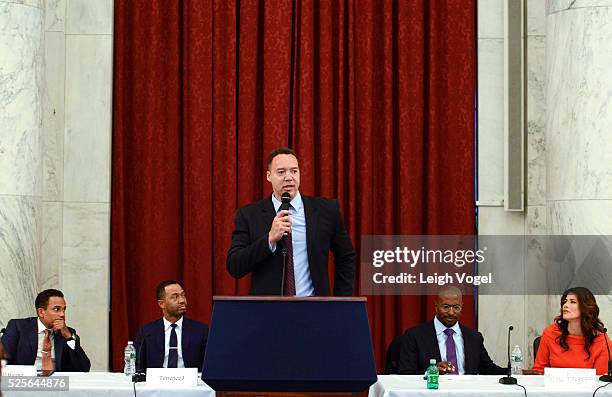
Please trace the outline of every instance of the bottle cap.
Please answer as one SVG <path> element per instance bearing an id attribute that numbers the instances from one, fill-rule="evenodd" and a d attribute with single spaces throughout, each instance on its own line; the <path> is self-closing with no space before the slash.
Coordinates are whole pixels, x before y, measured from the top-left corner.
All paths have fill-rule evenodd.
<path id="1" fill-rule="evenodd" d="M 430 365 L 434 365 L 436 364 L 436 360 L 435 358 L 431 358 L 430 361 Z"/>
<path id="2" fill-rule="evenodd" d="M 128 345 L 133 345 L 133 341 L 128 341 Z"/>

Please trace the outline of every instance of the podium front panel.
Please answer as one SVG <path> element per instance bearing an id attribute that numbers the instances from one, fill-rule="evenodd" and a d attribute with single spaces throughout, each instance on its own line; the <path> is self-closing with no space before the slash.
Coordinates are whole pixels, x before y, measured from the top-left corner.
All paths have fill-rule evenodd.
<path id="1" fill-rule="evenodd" d="M 215 301 L 203 368 L 202 379 L 215 390 L 236 391 L 343 391 L 352 392 L 365 390 L 377 380 L 365 299 L 257 299 L 216 299 Z"/>

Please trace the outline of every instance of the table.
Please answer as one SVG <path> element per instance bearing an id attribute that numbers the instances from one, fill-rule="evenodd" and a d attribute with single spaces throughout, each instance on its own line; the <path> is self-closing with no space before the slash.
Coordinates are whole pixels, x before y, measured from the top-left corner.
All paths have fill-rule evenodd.
<path id="1" fill-rule="evenodd" d="M 130 378 L 121 373 L 92 372 L 88 373 L 67 373 L 57 372 L 51 378 L 58 376 L 69 376 L 69 391 L 6 391 L 2 392 L 2 397 L 27 397 L 44 395 L 46 397 L 66 396 L 73 397 L 111 397 L 134 397 L 134 387 Z M 215 397 L 215 392 L 211 388 L 199 379 L 197 387 L 190 388 L 156 389 L 147 386 L 146 383 L 137 383 L 135 389 L 136 393 L 136 397 L 158 397 L 172 395 L 172 396 L 187 397 L 193 396 L 204 397 Z"/>
<path id="2" fill-rule="evenodd" d="M 513 396 L 520 397 L 525 395 L 523 388 L 515 385 L 503 385 L 498 382 L 500 376 L 471 375 L 453 376 L 440 376 L 440 385 L 438 390 L 428 390 L 422 376 L 414 375 L 379 375 L 376 383 L 370 387 L 369 397 L 400 397 L 413 396 L 440 397 L 444 396 L 457 397 L 484 397 L 491 396 L 498 397 Z M 591 397 L 595 389 L 583 390 L 570 390 L 548 389 L 544 388 L 544 376 L 516 376 L 519 384 L 525 386 L 527 397 L 563 397 L 567 396 L 578 397 Z M 612 384 L 597 391 L 596 397 L 605 396 L 612 397 Z M 607 384 L 598 381 L 598 387 Z"/>

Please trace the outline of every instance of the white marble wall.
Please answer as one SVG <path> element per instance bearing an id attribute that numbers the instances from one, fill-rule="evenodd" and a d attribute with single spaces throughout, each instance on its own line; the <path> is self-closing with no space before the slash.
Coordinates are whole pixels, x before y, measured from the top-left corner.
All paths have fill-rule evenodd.
<path id="1" fill-rule="evenodd" d="M 39 1 L 0 1 L 0 288 L 0 325 L 4 326 L 10 318 L 33 313 L 37 284 L 36 271 L 39 267 L 41 254 L 40 240 L 41 230 L 41 192 L 42 156 L 41 151 L 43 72 L 43 10 Z"/>
<path id="2" fill-rule="evenodd" d="M 68 320 L 80 333 L 82 343 L 92 362 L 92 370 L 108 370 L 110 259 L 110 209 L 112 50 L 113 11 L 112 0 L 46 0 L 45 19 L 45 55 L 46 59 L 44 115 L 43 220 L 41 287 L 58 287 L 64 292 L 69 305 Z"/>
<path id="3" fill-rule="evenodd" d="M 612 235 L 612 136 L 609 129 L 612 124 L 612 109 L 609 105 L 612 94 L 612 35 L 612 0 L 526 0 L 527 12 L 527 210 L 525 214 L 504 213 L 497 205 L 502 196 L 501 186 L 503 167 L 501 156 L 502 145 L 503 113 L 501 93 L 503 70 L 503 0 L 482 0 L 478 2 L 479 86 L 479 200 L 489 206 L 479 208 L 479 233 L 484 234 L 583 234 Z M 513 340 L 527 347 L 529 365 L 532 361 L 531 341 L 559 313 L 559 295 L 539 295 L 522 297 L 479 297 L 479 328 L 484 333 L 490 352 L 497 362 L 505 361 L 505 330 L 496 325 L 513 322 L 516 330 Z M 610 324 L 612 320 L 612 295 L 597 296 L 604 322 Z"/>
<path id="4" fill-rule="evenodd" d="M 527 16 L 525 47 L 527 52 L 527 95 L 526 106 L 527 132 L 526 147 L 527 165 L 526 178 L 527 204 L 525 213 L 506 212 L 503 208 L 503 151 L 504 111 L 503 102 L 504 0 L 478 0 L 478 170 L 479 234 L 488 235 L 537 235 L 546 233 L 546 139 L 545 64 L 546 32 L 545 3 L 541 0 L 524 0 Z M 502 366 L 506 362 L 507 324 L 515 327 L 511 343 L 520 345 L 526 355 L 527 365 L 531 365 L 532 357 L 531 346 L 533 338 L 540 333 L 548 317 L 546 296 L 500 296 L 480 295 L 478 301 L 479 329 L 485 337 L 485 343 L 493 359 Z M 530 274 L 519 274 L 514 282 L 523 282 Z"/>
<path id="5" fill-rule="evenodd" d="M 547 163 L 548 183 L 546 199 L 546 208 L 549 221 L 548 230 L 549 234 L 602 235 L 612 235 L 612 108 L 610 104 L 612 97 L 612 34 L 612 0 L 586 0 L 564 1 L 547 1 L 546 105 L 548 109 L 547 124 L 548 159 Z M 602 318 L 609 328 L 612 323 L 612 296 L 597 296 Z M 551 297 L 550 307 L 558 307 L 558 297 Z"/>
<path id="6" fill-rule="evenodd" d="M 0 274 L 0 326 L 5 325 L 9 318 L 34 315 L 33 300 L 39 290 L 57 287 L 64 291 L 69 308 L 66 320 L 80 332 L 82 343 L 92 362 L 92 370 L 108 370 L 110 263 L 110 210 L 111 118 L 113 0 L 0 0 L 0 134 Z"/>

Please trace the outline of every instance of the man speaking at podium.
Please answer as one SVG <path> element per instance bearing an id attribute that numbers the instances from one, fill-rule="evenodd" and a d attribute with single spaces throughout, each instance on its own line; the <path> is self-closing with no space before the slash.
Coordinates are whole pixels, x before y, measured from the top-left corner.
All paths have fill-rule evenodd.
<path id="1" fill-rule="evenodd" d="M 272 184 L 272 196 L 238 209 L 234 218 L 235 228 L 232 234 L 232 241 L 227 257 L 227 269 L 233 277 L 240 278 L 250 273 L 252 278 L 250 295 L 327 296 L 331 295 L 328 271 L 328 256 L 330 248 L 334 254 L 335 273 L 333 296 L 352 296 L 354 290 L 355 252 L 342 220 L 337 200 L 300 195 L 300 173 L 297 155 L 291 148 L 277 148 L 268 155 L 266 179 Z"/>

